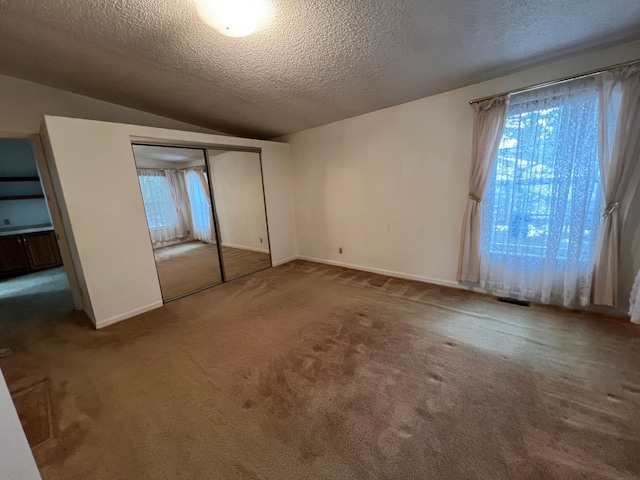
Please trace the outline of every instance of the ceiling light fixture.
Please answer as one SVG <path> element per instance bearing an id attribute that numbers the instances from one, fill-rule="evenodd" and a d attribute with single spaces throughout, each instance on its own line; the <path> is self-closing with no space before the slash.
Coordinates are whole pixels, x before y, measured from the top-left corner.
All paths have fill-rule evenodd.
<path id="1" fill-rule="evenodd" d="M 261 25 L 266 18 L 269 9 L 267 0 L 196 0 L 197 11 L 201 19 L 207 24 L 215 29 L 222 34 L 231 37 L 243 37 L 251 34 Z"/>

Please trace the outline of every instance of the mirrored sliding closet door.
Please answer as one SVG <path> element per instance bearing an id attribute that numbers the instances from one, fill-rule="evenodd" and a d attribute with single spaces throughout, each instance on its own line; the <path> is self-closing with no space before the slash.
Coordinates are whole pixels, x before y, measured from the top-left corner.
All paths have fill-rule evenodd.
<path id="1" fill-rule="evenodd" d="M 163 298 L 166 302 L 223 282 L 217 238 L 206 157 L 204 149 L 143 145 L 133 145 L 133 149 L 142 196 Z"/>
<path id="2" fill-rule="evenodd" d="M 209 149 L 207 153 L 211 173 L 214 202 L 217 219 L 225 281 L 232 280 L 271 267 L 271 261 L 260 152 L 251 151 L 230 151 Z"/>

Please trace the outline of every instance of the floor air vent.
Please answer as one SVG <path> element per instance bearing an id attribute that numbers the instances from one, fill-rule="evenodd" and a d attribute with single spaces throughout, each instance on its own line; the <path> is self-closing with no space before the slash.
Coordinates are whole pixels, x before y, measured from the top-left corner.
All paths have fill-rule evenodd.
<path id="1" fill-rule="evenodd" d="M 497 300 L 500 302 L 511 304 L 524 307 L 530 307 L 530 302 L 518 300 L 516 299 L 502 297 L 498 297 Z"/>

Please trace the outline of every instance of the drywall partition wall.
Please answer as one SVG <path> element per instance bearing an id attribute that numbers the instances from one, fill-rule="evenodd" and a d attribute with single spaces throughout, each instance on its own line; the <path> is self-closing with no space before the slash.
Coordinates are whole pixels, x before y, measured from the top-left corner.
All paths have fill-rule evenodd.
<path id="1" fill-rule="evenodd" d="M 71 231 L 95 323 L 98 328 L 162 305 L 162 299 L 130 141 L 143 139 L 150 142 L 212 144 L 255 147 L 262 148 L 267 211 L 269 216 L 273 258 L 276 265 L 296 256 L 289 149 L 287 144 L 130 125 L 46 116 L 44 121 L 51 155 L 49 162 L 55 166 L 59 192 L 63 198 L 66 221 Z"/>
<path id="2" fill-rule="evenodd" d="M 163 128 L 168 128 L 207 133 L 217 133 L 212 130 L 156 115 L 114 104 L 62 90 L 10 77 L 0 75 L 0 130 L 3 134 L 14 133 L 30 134 L 38 132 L 44 115 L 52 115 L 115 122 L 139 124 Z"/>
<path id="3" fill-rule="evenodd" d="M 52 214 L 52 220 L 57 234 L 60 238 L 59 243 L 61 254 L 74 299 L 75 308 L 84 311 L 95 325 L 95 319 L 89 297 L 86 281 L 83 273 L 78 250 L 69 221 L 68 211 L 55 162 L 51 161 L 53 157 L 49 135 L 44 122 L 39 132 L 45 159 L 41 159 L 39 168 L 43 179 L 47 173 L 50 181 L 48 195 L 48 200 Z M 53 189 L 53 196 L 49 193 Z"/>
<path id="4" fill-rule="evenodd" d="M 81 284 L 82 272 L 75 269 L 73 258 L 74 253 L 72 249 L 73 241 L 71 233 L 67 231 L 67 226 L 60 210 L 64 205 L 63 197 L 58 198 L 56 191 L 56 173 L 47 162 L 47 157 L 52 158 L 48 141 L 43 142 L 43 138 L 48 139 L 46 129 L 43 125 L 39 134 L 32 134 L 28 135 L 32 143 L 38 170 L 52 222 L 55 231 L 62 260 L 69 284 L 74 303 L 75 309 L 91 312 L 90 305 L 84 296 Z"/>
<path id="5" fill-rule="evenodd" d="M 306 258 L 445 285 L 458 286 L 456 279 L 463 212 L 467 202 L 473 118 L 469 100 L 640 58 L 640 41 L 624 45 L 449 92 L 283 137 L 290 144 L 294 173 L 294 198 L 299 256 Z M 635 247 L 631 245 L 634 236 L 625 237 L 622 252 L 622 262 L 630 262 L 640 268 L 640 247 L 636 232 Z M 630 287 L 629 268 L 625 268 L 626 277 L 621 279 L 621 297 L 627 296 Z"/>
<path id="6" fill-rule="evenodd" d="M 222 245 L 265 253 L 269 253 L 267 227 L 265 216 L 262 181 L 260 174 L 259 155 L 254 152 L 231 152 L 221 153 L 214 151 L 209 151 L 209 158 L 218 219 L 222 241 Z"/>

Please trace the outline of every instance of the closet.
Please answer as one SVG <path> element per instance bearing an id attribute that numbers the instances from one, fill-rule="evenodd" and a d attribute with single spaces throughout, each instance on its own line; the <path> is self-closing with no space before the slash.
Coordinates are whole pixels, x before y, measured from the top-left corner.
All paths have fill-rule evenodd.
<path id="1" fill-rule="evenodd" d="M 199 147 L 132 144 L 140 189 L 163 298 L 165 302 L 272 267 L 265 204 L 260 149 L 247 148 L 243 150 L 223 147 Z"/>

